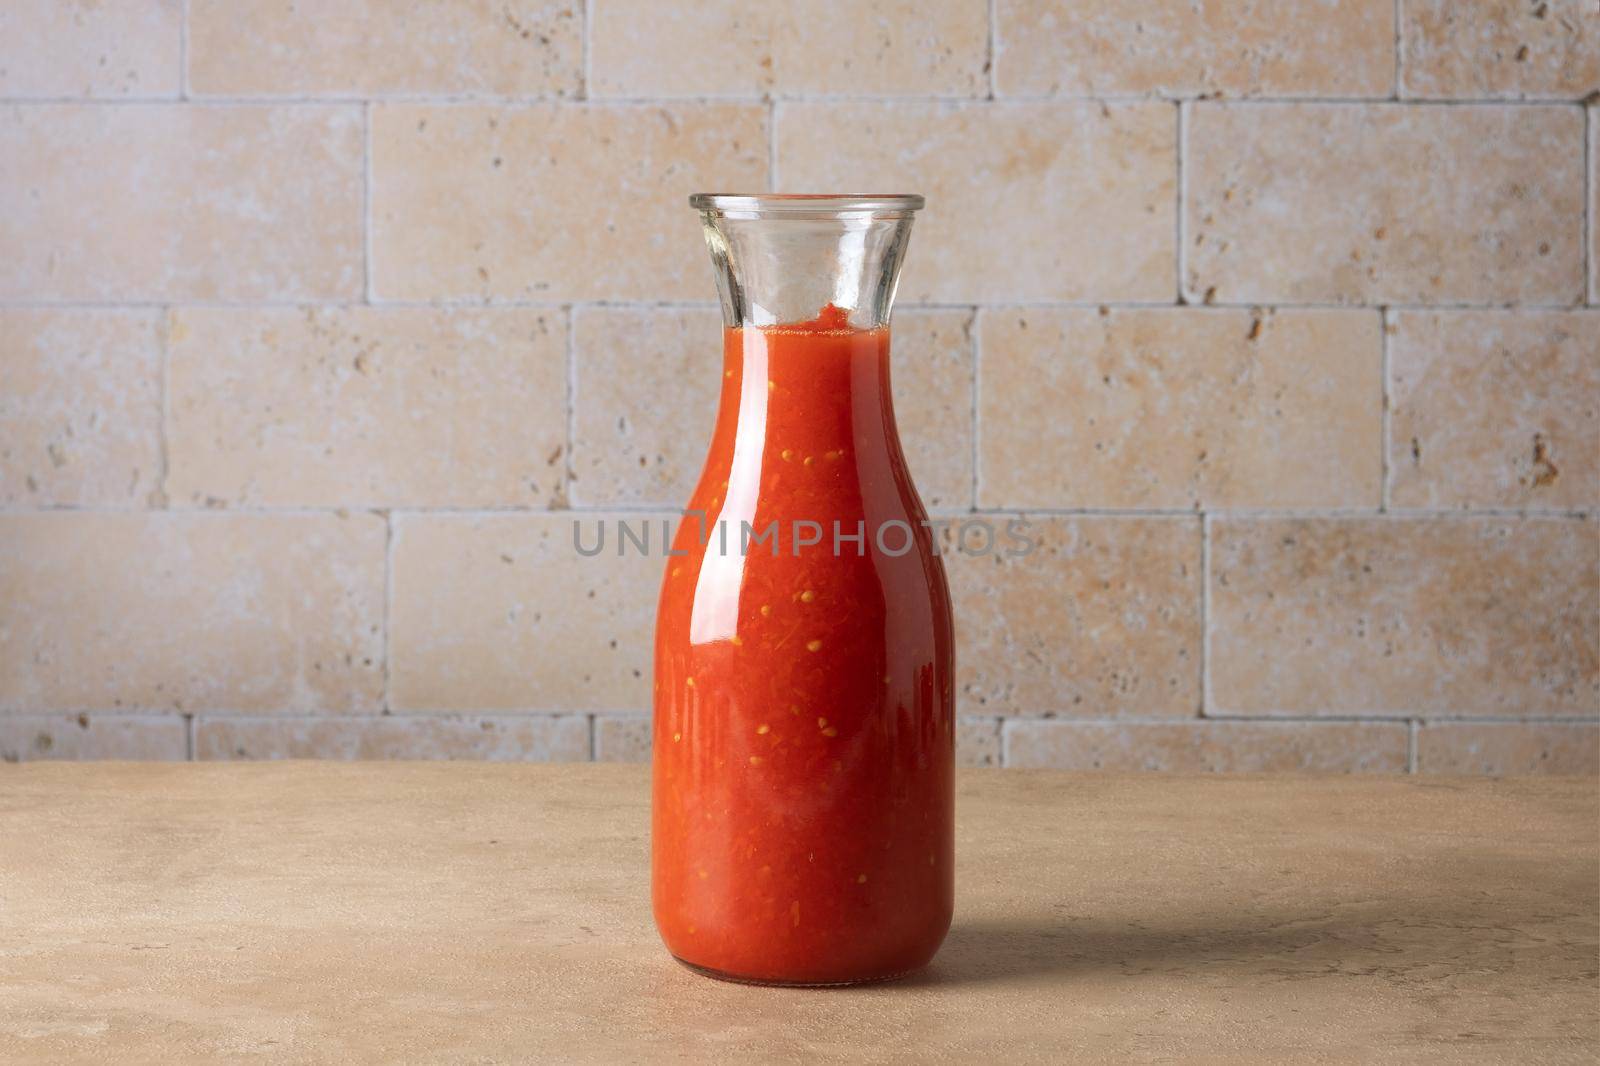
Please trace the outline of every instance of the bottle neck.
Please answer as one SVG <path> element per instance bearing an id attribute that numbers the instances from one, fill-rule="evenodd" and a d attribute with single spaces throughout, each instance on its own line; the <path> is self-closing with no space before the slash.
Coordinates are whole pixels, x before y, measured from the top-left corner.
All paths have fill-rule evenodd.
<path id="1" fill-rule="evenodd" d="M 836 314 L 839 325 L 868 330 L 887 327 L 913 220 L 908 212 L 878 216 L 869 212 L 824 213 L 808 217 L 754 214 L 736 217 L 713 211 L 702 212 L 703 231 L 714 265 L 726 327 L 782 327 L 796 323 L 811 328 L 820 307 Z"/>

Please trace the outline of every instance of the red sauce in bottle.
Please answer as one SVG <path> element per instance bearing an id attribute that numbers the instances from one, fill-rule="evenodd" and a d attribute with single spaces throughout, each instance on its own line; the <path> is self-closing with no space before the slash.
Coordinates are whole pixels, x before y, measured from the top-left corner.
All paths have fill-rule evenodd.
<path id="1" fill-rule="evenodd" d="M 835 983 L 883 978 L 919 967 L 933 956 L 948 929 L 953 901 L 953 767 L 952 634 L 947 584 L 899 445 L 890 399 L 889 330 L 850 328 L 845 312 L 829 304 L 814 321 L 773 327 L 725 329 L 723 395 L 708 459 L 689 509 L 705 512 L 705 523 L 686 518 L 678 530 L 659 602 L 656 645 L 653 806 L 653 905 L 658 929 L 675 957 L 720 976 L 780 983 Z"/>

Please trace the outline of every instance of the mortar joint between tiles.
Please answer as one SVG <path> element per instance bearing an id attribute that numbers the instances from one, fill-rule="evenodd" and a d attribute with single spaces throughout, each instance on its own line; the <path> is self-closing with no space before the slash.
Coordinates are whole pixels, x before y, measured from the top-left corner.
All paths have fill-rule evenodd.
<path id="1" fill-rule="evenodd" d="M 1477 96 L 1396 99 L 1391 96 L 1273 96 L 1225 97 L 1188 93 L 1010 94 L 990 98 L 984 95 L 931 93 L 912 97 L 896 94 L 739 93 L 722 95 L 565 97 L 556 92 L 518 95 L 477 93 L 348 93 L 298 94 L 87 97 L 74 95 L 0 95 L 0 105 L 19 107 L 72 105 L 111 108 L 187 105 L 218 108 L 351 107 L 364 104 L 500 108 L 506 110 L 560 107 L 579 109 L 688 107 L 734 105 L 756 107 L 770 102 L 827 105 L 867 104 L 891 108 L 943 105 L 983 108 L 1034 105 L 1122 105 L 1190 103 L 1207 107 L 1250 109 L 1292 106 L 1316 106 L 1348 108 L 1402 105 L 1411 109 L 1499 107 L 1504 109 L 1586 107 L 1589 97 L 1553 96 Z"/>

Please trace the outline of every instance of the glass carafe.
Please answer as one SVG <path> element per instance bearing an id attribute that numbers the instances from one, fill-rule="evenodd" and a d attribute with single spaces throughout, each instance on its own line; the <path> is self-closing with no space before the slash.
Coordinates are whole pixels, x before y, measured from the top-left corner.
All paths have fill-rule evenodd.
<path id="1" fill-rule="evenodd" d="M 712 976 L 760 983 L 839 984 L 893 977 L 929 962 L 949 927 L 953 898 L 953 640 L 946 576 L 898 440 L 890 389 L 890 313 L 918 196 L 702 195 L 693 197 L 714 262 L 725 324 L 720 406 L 706 464 L 666 563 L 656 629 L 653 758 L 653 905 L 657 927 L 674 957 Z"/>

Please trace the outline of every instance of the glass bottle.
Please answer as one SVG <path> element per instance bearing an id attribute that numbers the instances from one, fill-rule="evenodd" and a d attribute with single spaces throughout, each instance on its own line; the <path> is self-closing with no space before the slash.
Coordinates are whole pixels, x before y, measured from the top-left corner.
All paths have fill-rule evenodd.
<path id="1" fill-rule="evenodd" d="M 705 466 L 667 560 L 657 616 L 653 739 L 652 894 L 657 927 L 673 956 L 708 975 L 756 983 L 840 984 L 894 977 L 929 962 L 948 930 L 953 902 L 953 639 L 946 576 L 899 443 L 890 391 L 888 322 L 918 196 L 700 195 L 692 197 L 714 262 L 725 324 L 720 407 Z"/>

